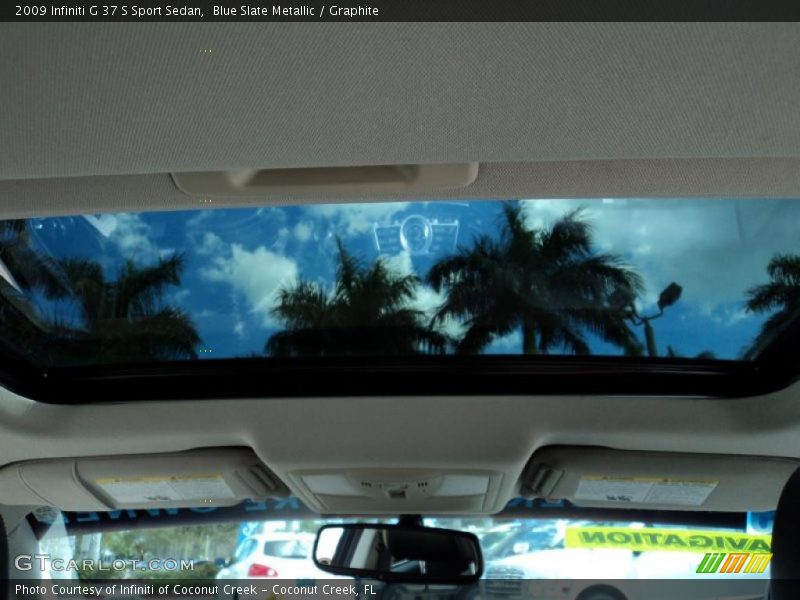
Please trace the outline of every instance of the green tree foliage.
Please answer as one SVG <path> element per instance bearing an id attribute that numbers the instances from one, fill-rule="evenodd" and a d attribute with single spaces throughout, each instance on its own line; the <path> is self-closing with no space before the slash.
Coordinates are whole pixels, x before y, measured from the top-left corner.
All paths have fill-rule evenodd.
<path id="1" fill-rule="evenodd" d="M 35 290 L 42 292 L 49 298 L 55 298 L 63 296 L 65 290 L 62 282 L 55 271 L 50 261 L 37 252 L 31 243 L 30 234 L 27 222 L 23 220 L 0 221 L 0 260 L 16 285 L 20 291 L 29 292 Z"/>
<path id="2" fill-rule="evenodd" d="M 348 252 L 338 240 L 337 273 L 333 289 L 329 291 L 314 282 L 302 281 L 292 287 L 282 289 L 271 313 L 283 323 L 285 330 L 272 335 L 267 342 L 265 351 L 274 356 L 347 356 L 404 355 L 426 353 L 444 353 L 447 343 L 446 337 L 426 324 L 424 312 L 409 307 L 415 298 L 420 281 L 415 275 L 404 275 L 394 272 L 380 259 L 366 266 Z"/>
<path id="3" fill-rule="evenodd" d="M 196 347 L 201 341 L 192 321 L 181 309 L 163 302 L 167 287 L 180 285 L 180 277 L 184 264 L 181 254 L 160 260 L 153 266 L 138 266 L 132 260 L 125 263 L 114 280 L 107 278 L 99 262 L 77 258 L 55 259 L 41 255 L 31 243 L 29 227 L 25 220 L 0 221 L 0 266 L 4 271 L 0 283 L 0 314 L 6 337 L 15 340 L 27 354 L 39 358 L 43 356 L 63 362 L 142 362 L 196 357 Z M 78 310 L 78 319 L 63 319 L 63 312 L 41 315 L 28 299 L 31 292 L 38 292 L 48 299 L 62 301 L 57 310 L 64 311 L 64 305 L 73 304 Z"/>
<path id="4" fill-rule="evenodd" d="M 800 255 L 792 255 L 778 254 L 773 257 L 767 267 L 767 273 L 770 279 L 768 283 L 755 286 L 746 291 L 746 310 L 755 313 L 772 313 L 763 324 L 753 344 L 746 354 L 750 355 L 757 352 L 772 340 L 776 334 L 785 329 L 797 316 L 800 310 Z"/>
<path id="5" fill-rule="evenodd" d="M 0 221 L 0 321 L 5 339 L 14 341 L 20 353 L 34 360 L 40 358 L 47 353 L 48 341 L 47 331 L 50 326 L 50 322 L 39 313 L 30 298 L 31 293 L 38 293 L 51 300 L 62 297 L 66 294 L 66 289 L 52 263 L 35 249 L 32 243 L 28 223 L 23 220 Z"/>
<path id="6" fill-rule="evenodd" d="M 713 351 L 705 350 L 695 355 L 693 358 L 697 359 L 710 360 L 716 359 L 716 355 Z M 671 358 L 686 358 L 684 354 L 680 352 L 671 346 L 667 346 L 666 357 Z"/>
<path id="7" fill-rule="evenodd" d="M 131 577 L 147 579 L 158 578 L 206 578 L 215 576 L 217 569 L 213 562 L 219 559 L 229 559 L 233 557 L 240 523 L 226 522 L 186 526 L 145 528 L 102 533 L 99 557 L 106 570 L 95 568 L 81 573 L 82 579 Z M 164 560 L 170 559 L 195 561 L 194 568 L 190 570 L 163 571 L 121 571 L 108 569 L 111 560 L 127 560 L 148 561 L 153 559 Z M 83 535 L 77 535 L 75 541 L 75 548 L 82 548 Z M 85 558 L 97 559 L 93 556 L 84 556 L 76 553 L 75 559 L 79 562 Z"/>
<path id="8" fill-rule="evenodd" d="M 538 354 L 560 349 L 576 354 L 590 354 L 586 334 L 591 333 L 632 355 L 639 346 L 627 324 L 623 312 L 609 305 L 610 295 L 621 290 L 633 297 L 642 290 L 642 279 L 616 255 L 594 253 L 591 228 L 584 220 L 580 211 L 572 212 L 556 221 L 549 229 L 533 229 L 526 224 L 519 203 L 507 203 L 504 208 L 499 240 L 486 236 L 478 237 L 470 248 L 461 248 L 457 254 L 439 261 L 429 272 L 427 280 L 437 291 L 445 291 L 447 295 L 435 318 L 438 323 L 450 317 L 464 323 L 467 329 L 456 348 L 459 353 L 478 353 L 498 337 L 521 329 L 523 354 Z"/>
<path id="9" fill-rule="evenodd" d="M 90 260 L 69 258 L 56 261 L 56 265 L 63 278 L 67 297 L 76 303 L 80 314 L 80 325 L 57 323 L 53 325 L 55 351 L 72 355 L 74 360 L 89 359 L 93 362 L 140 362 L 163 360 L 197 358 L 196 349 L 201 340 L 190 318 L 180 308 L 163 303 L 163 296 L 168 286 L 179 286 L 183 260 L 180 255 L 174 255 L 151 266 L 141 267 L 128 260 L 114 280 L 108 279 L 99 263 Z"/>

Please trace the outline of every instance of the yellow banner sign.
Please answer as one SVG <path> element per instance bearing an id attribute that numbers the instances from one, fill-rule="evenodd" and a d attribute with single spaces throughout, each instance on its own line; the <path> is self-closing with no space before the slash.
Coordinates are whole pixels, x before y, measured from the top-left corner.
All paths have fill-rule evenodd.
<path id="1" fill-rule="evenodd" d="M 660 528 L 644 528 L 638 529 L 619 527 L 567 527 L 565 543 L 567 548 L 585 548 L 622 549 L 636 551 L 673 551 L 706 553 L 710 551 L 762 553 L 769 553 L 771 548 L 771 536 L 712 530 L 691 530 Z"/>

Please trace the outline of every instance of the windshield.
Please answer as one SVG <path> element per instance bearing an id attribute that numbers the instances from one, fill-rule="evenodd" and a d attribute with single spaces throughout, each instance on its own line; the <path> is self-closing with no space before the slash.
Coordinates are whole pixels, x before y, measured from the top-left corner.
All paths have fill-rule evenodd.
<path id="1" fill-rule="evenodd" d="M 723 361 L 752 358 L 793 321 L 800 296 L 800 200 L 648 199 L 596 199 L 342 204 L 93 215 L 0 222 L 0 340 L 35 362 L 48 367 L 250 357 L 402 356 L 427 354 L 576 355 L 674 357 Z"/>
<path id="2" fill-rule="evenodd" d="M 267 541 L 263 548 L 264 554 L 281 558 L 309 559 L 312 546 L 312 540 L 294 539 L 293 540 L 277 541 Z"/>
<path id="3" fill-rule="evenodd" d="M 726 527 L 704 524 L 692 525 L 633 521 L 623 518 L 603 521 L 569 518 L 479 517 L 424 518 L 425 525 L 474 533 L 480 539 L 484 562 L 482 590 L 485 595 L 530 597 L 530 585 L 555 585 L 580 592 L 599 580 L 625 590 L 625 581 L 691 580 L 696 587 L 715 581 L 722 586 L 736 583 L 738 593 L 763 593 L 765 579 L 769 578 L 770 542 L 773 513 L 759 513 Z M 321 525 L 345 522 L 379 522 L 384 518 L 342 519 L 313 516 L 292 517 L 292 504 L 284 502 L 269 521 L 211 521 L 212 513 L 197 508 L 195 524 L 173 525 L 180 511 L 127 511 L 115 513 L 66 513 L 62 516 L 40 512 L 31 519 L 45 519 L 49 525 L 40 541 L 37 560 L 18 559 L 17 566 L 45 578 L 81 580 L 108 579 L 204 579 L 220 586 L 243 580 L 258 581 L 258 589 L 273 591 L 272 585 L 304 585 L 336 578 L 315 566 L 310 549 L 314 536 Z M 333 551 L 320 541 L 320 555 L 329 556 Z M 88 524 L 93 531 L 82 531 Z"/>

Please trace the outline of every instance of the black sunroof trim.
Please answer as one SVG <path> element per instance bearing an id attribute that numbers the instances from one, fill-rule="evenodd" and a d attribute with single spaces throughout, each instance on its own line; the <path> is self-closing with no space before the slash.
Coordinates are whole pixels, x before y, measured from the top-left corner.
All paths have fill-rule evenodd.
<path id="1" fill-rule="evenodd" d="M 217 399 L 240 397 L 290 397 L 512 395 L 522 396 L 584 394 L 602 396 L 746 397 L 774 392 L 789 386 L 800 377 L 800 310 L 792 323 L 760 349 L 751 360 L 710 360 L 706 359 L 549 355 L 412 356 L 406 357 L 241 358 L 166 362 L 144 364 L 50 367 L 28 349 L 15 348 L 0 338 L 0 386 L 37 401 L 55 404 L 75 404 L 143 400 Z"/>
<path id="2" fill-rule="evenodd" d="M 259 358 L 183 361 L 145 365 L 70 367 L 39 372 L 33 367 L 5 361 L 0 377 L 7 389 L 38 401 L 54 404 L 81 404 L 119 401 L 247 398 L 383 396 L 524 395 L 572 395 L 576 394 L 696 397 L 745 397 L 779 390 L 796 380 L 796 373 L 777 365 L 767 368 L 759 361 L 725 361 L 661 358 L 545 356 L 421 356 L 402 358 Z"/>
<path id="3" fill-rule="evenodd" d="M 40 402 L 65 405 L 145 400 L 185 400 L 246 398 L 381 396 L 573 395 L 737 398 L 771 393 L 791 385 L 800 375 L 800 318 L 796 319 L 751 360 L 734 360 L 554 355 L 461 355 L 392 357 L 246 358 L 163 362 L 132 365 L 97 365 L 48 369 L 18 353 L 0 339 L 0 384 L 11 391 Z"/>

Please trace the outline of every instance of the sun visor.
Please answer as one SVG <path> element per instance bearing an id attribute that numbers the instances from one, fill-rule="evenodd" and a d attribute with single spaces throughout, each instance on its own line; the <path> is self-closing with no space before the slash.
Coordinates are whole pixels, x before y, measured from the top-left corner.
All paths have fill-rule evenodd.
<path id="1" fill-rule="evenodd" d="M 536 451 L 521 477 L 521 496 L 557 500 L 566 499 L 578 506 L 612 508 L 719 511 L 763 511 L 774 510 L 784 484 L 800 463 L 796 459 L 709 454 L 690 454 L 618 450 L 592 447 L 552 446 Z"/>
<path id="2" fill-rule="evenodd" d="M 288 496 L 288 490 L 283 484 L 249 448 L 192 449 L 181 453 L 57 459 L 22 462 L 0 468 L 0 504 L 37 506 L 48 505 L 71 511 L 99 511 L 123 509 L 145 509 L 235 505 L 245 500 Z"/>

